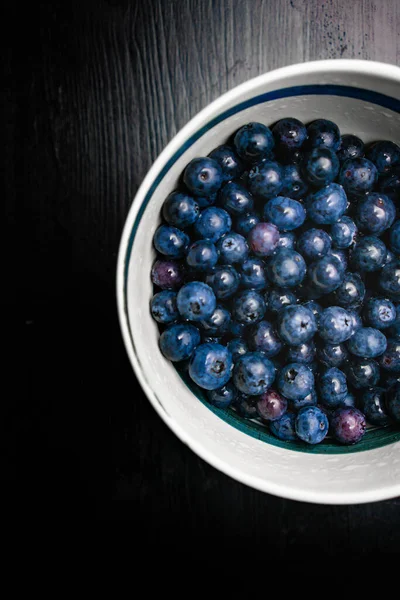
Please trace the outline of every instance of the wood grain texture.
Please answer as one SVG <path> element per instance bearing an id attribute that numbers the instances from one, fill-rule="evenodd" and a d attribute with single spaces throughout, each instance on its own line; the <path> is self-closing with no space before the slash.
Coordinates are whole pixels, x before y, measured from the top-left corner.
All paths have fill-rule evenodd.
<path id="1" fill-rule="evenodd" d="M 39 505 L 44 515 L 134 521 L 143 544 L 180 543 L 188 537 L 228 541 L 232 550 L 252 549 L 257 541 L 276 555 L 297 561 L 302 550 L 316 549 L 322 558 L 398 551 L 400 536 L 399 499 L 373 505 L 342 507 L 316 506 L 291 502 L 256 492 L 219 473 L 188 450 L 159 419 L 136 384 L 122 344 L 115 311 L 114 290 L 115 263 L 120 234 L 134 194 L 157 155 L 181 127 L 203 107 L 233 86 L 271 69 L 293 63 L 324 58 L 364 58 L 399 64 L 400 54 L 400 3 L 396 0 L 191 0 L 103 1 L 38 3 L 26 16 L 25 46 L 20 45 L 21 27 L 17 6 L 9 4 L 11 40 L 6 49 L 4 67 L 7 153 L 5 171 L 8 240 L 15 260 L 8 261 L 10 283 L 5 293 L 9 313 L 10 355 L 26 364 L 23 378 L 16 365 L 13 379 L 19 403 L 8 400 L 7 469 L 13 501 L 22 502 L 27 486 L 33 492 L 22 509 L 34 518 Z"/>

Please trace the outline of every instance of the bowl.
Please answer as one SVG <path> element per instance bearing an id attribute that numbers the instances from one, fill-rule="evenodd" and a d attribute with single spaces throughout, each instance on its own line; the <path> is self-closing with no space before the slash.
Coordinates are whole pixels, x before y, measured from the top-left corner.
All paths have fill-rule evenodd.
<path id="1" fill-rule="evenodd" d="M 350 504 L 382 500 L 400 495 L 400 431 L 389 428 L 369 430 L 361 443 L 353 446 L 341 446 L 328 441 L 316 446 L 297 443 L 280 442 L 259 425 L 239 419 L 233 411 L 223 411 L 209 405 L 200 391 L 189 384 L 162 355 L 158 347 L 159 331 L 150 314 L 149 305 L 152 295 L 150 271 L 156 255 L 152 243 L 153 234 L 160 222 L 160 210 L 167 195 L 176 188 L 185 165 L 194 157 L 207 155 L 212 149 L 224 142 L 239 128 L 247 122 L 256 121 L 269 125 L 286 116 L 293 116 L 306 123 L 322 117 L 335 121 L 343 133 L 354 133 L 367 142 L 379 139 L 389 139 L 400 144 L 400 68 L 375 62 L 354 60 L 330 60 L 293 65 L 264 74 L 237 87 L 220 97 L 195 116 L 171 141 L 152 166 L 137 193 L 127 218 L 120 244 L 117 271 L 117 297 L 119 316 L 125 346 L 137 378 L 155 410 L 176 435 L 204 460 L 231 477 L 258 490 L 290 499 L 327 504 Z"/>

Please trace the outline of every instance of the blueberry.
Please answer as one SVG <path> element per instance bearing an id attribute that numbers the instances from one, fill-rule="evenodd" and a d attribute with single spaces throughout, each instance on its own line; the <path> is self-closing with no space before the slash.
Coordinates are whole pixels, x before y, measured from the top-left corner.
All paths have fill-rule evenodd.
<path id="1" fill-rule="evenodd" d="M 317 331 L 317 325 L 315 317 L 312 311 L 307 307 L 303 305 L 287 305 L 278 313 L 277 322 L 277 327 L 279 335 L 284 342 L 290 346 L 298 346 L 311 340 Z"/>
<path id="2" fill-rule="evenodd" d="M 236 401 L 237 395 L 237 390 L 231 382 L 228 382 L 227 384 L 220 388 L 207 391 L 207 396 L 210 403 L 215 407 L 223 409 L 228 407 Z"/>
<path id="3" fill-rule="evenodd" d="M 247 259 L 249 252 L 249 248 L 246 239 L 238 233 L 230 232 L 220 238 L 216 245 L 219 252 L 219 261 L 220 263 L 229 265 L 242 262 Z"/>
<path id="4" fill-rule="evenodd" d="M 240 276 L 234 267 L 226 265 L 227 266 L 216 266 L 214 270 L 206 276 L 206 282 L 212 289 L 217 299 L 224 300 L 233 296 L 236 292 L 239 286 L 240 280 Z"/>
<path id="5" fill-rule="evenodd" d="M 213 312 L 211 316 L 207 319 L 200 322 L 202 328 L 206 335 L 211 337 L 216 336 L 221 336 L 228 332 L 231 319 L 231 315 L 227 308 L 220 305 L 218 305 Z"/>
<path id="6" fill-rule="evenodd" d="M 277 249 L 282 248 L 290 249 L 291 250 L 295 250 L 296 248 L 296 237 L 295 233 L 291 232 L 280 232 L 279 236 L 280 235 L 278 244 Z"/>
<path id="7" fill-rule="evenodd" d="M 296 434 L 300 439 L 309 444 L 318 444 L 326 437 L 329 427 L 329 422 L 327 417 L 321 409 L 315 406 L 306 406 L 300 410 L 296 418 L 295 425 Z"/>
<path id="8" fill-rule="evenodd" d="M 261 295 L 256 290 L 244 290 L 235 297 L 233 301 L 233 317 L 238 322 L 246 325 L 255 324 L 263 319 L 265 312 L 265 303 Z"/>
<path id="9" fill-rule="evenodd" d="M 281 369 L 278 377 L 277 384 L 279 392 L 283 394 L 287 398 L 291 400 L 299 400 L 309 395 L 314 386 L 314 375 L 309 367 L 300 363 L 290 363 Z"/>
<path id="10" fill-rule="evenodd" d="M 348 350 L 354 355 L 365 358 L 374 358 L 384 353 L 387 346 L 387 342 L 386 338 L 382 332 L 376 329 L 368 327 L 364 327 L 357 330 L 348 342 Z"/>
<path id="11" fill-rule="evenodd" d="M 311 148 L 315 148 L 320 147 L 329 148 L 334 151 L 338 150 L 341 142 L 339 127 L 331 121 L 324 119 L 317 119 L 310 123 L 307 128 L 307 133 L 309 137 L 308 144 Z"/>
<path id="12" fill-rule="evenodd" d="M 283 186 L 283 175 L 281 166 L 277 162 L 271 161 L 265 161 L 253 167 L 249 173 L 248 185 L 251 193 L 261 200 L 268 200 L 278 195 Z"/>
<path id="13" fill-rule="evenodd" d="M 339 150 L 337 151 L 337 155 L 340 161 L 343 162 L 348 159 L 356 158 L 364 156 L 364 144 L 362 140 L 356 136 L 351 134 L 346 134 L 341 136 L 341 140 Z"/>
<path id="14" fill-rule="evenodd" d="M 250 396 L 263 394 L 272 384 L 275 377 L 275 370 L 272 362 L 261 352 L 249 352 L 238 359 L 235 365 L 233 375 L 233 380 L 235 385 L 239 391 Z"/>
<path id="15" fill-rule="evenodd" d="M 234 404 L 237 412 L 241 417 L 249 419 L 254 419 L 258 417 L 256 406 L 256 399 L 254 396 L 250 396 L 245 394 L 238 394 Z"/>
<path id="16" fill-rule="evenodd" d="M 379 141 L 372 144 L 368 149 L 366 155 L 369 160 L 374 163 L 380 175 L 387 173 L 393 167 L 400 164 L 400 147 L 392 141 Z"/>
<path id="17" fill-rule="evenodd" d="M 194 226 L 194 231 L 197 237 L 201 239 L 208 239 L 215 243 L 225 234 L 230 231 L 232 223 L 230 215 L 223 209 L 216 207 L 210 207 L 201 211 L 200 215 Z"/>
<path id="18" fill-rule="evenodd" d="M 306 182 L 303 178 L 300 167 L 295 164 L 288 164 L 282 168 L 282 174 L 283 186 L 281 190 L 282 195 L 293 199 L 298 200 L 304 197 L 308 190 L 308 186 Z"/>
<path id="19" fill-rule="evenodd" d="M 390 245 L 393 252 L 398 255 L 400 254 L 400 220 L 398 220 L 391 226 L 390 233 Z"/>
<path id="20" fill-rule="evenodd" d="M 185 319 L 196 322 L 208 319 L 213 313 L 216 307 L 216 300 L 215 295 L 210 286 L 198 281 L 194 281 L 184 285 L 179 291 L 177 297 L 177 305 L 180 315 Z"/>
<path id="21" fill-rule="evenodd" d="M 371 193 L 360 199 L 357 205 L 355 218 L 359 228 L 364 231 L 378 236 L 391 226 L 395 218 L 396 212 L 395 206 L 390 198 L 384 194 L 371 192 Z"/>
<path id="22" fill-rule="evenodd" d="M 255 225 L 248 234 L 248 242 L 251 250 L 256 256 L 263 257 L 271 256 L 278 246 L 279 240 L 279 230 L 273 223 L 263 223 L 263 222 Z"/>
<path id="23" fill-rule="evenodd" d="M 317 395 L 314 387 L 309 394 L 303 398 L 290 400 L 290 408 L 296 412 L 297 412 L 302 408 L 308 406 L 313 406 L 317 405 L 318 401 Z"/>
<path id="24" fill-rule="evenodd" d="M 338 288 L 343 281 L 345 272 L 343 266 L 336 257 L 330 254 L 321 259 L 312 263 L 308 268 L 308 279 L 312 287 L 320 294 L 326 294 L 333 291 Z"/>
<path id="25" fill-rule="evenodd" d="M 280 196 L 278 196 L 270 200 L 265 204 L 263 215 L 265 220 L 274 224 L 279 230 L 286 231 L 291 231 L 300 227 L 304 223 L 306 216 L 305 210 L 300 202 Z"/>
<path id="26" fill-rule="evenodd" d="M 357 231 L 357 226 L 351 218 L 347 216 L 342 216 L 339 220 L 332 225 L 330 233 L 333 243 L 336 248 L 344 249 L 348 248 L 354 244 L 356 239 Z"/>
<path id="27" fill-rule="evenodd" d="M 331 367 L 324 372 L 320 377 L 319 382 L 319 389 L 322 402 L 329 408 L 335 408 L 339 406 L 341 401 L 344 399 L 348 392 L 346 375 L 341 370 L 335 367 Z"/>
<path id="28" fill-rule="evenodd" d="M 380 357 L 378 362 L 382 368 L 389 372 L 394 373 L 400 373 L 400 342 L 392 338 L 387 340 L 387 346 Z"/>
<path id="29" fill-rule="evenodd" d="M 163 207 L 163 215 L 168 224 L 178 228 L 183 229 L 193 224 L 197 219 L 199 215 L 199 206 L 195 200 L 190 196 L 184 193 L 177 192 L 175 191 L 170 194 L 165 201 Z"/>
<path id="30" fill-rule="evenodd" d="M 247 213 L 249 214 L 244 214 L 237 217 L 235 225 L 236 232 L 246 237 L 250 232 L 252 228 L 260 222 L 260 219 L 256 213 Z"/>
<path id="31" fill-rule="evenodd" d="M 151 302 L 151 312 L 154 319 L 159 323 L 166 324 L 176 321 L 179 317 L 179 313 L 177 309 L 176 301 L 177 293 L 169 290 L 164 290 L 154 295 Z"/>
<path id="32" fill-rule="evenodd" d="M 218 162 L 209 157 L 193 158 L 184 170 L 183 180 L 188 189 L 195 195 L 200 196 L 209 196 L 218 191 L 222 184 L 223 178 L 223 172 Z"/>
<path id="33" fill-rule="evenodd" d="M 330 184 L 314 192 L 310 193 L 306 199 L 306 205 L 308 218 L 320 225 L 331 225 L 337 222 L 343 215 L 347 208 L 347 197 L 343 187 L 335 182 Z"/>
<path id="34" fill-rule="evenodd" d="M 197 271 L 209 271 L 215 266 L 219 258 L 219 254 L 214 244 L 209 240 L 199 240 L 190 245 L 187 252 L 186 259 L 187 265 L 191 268 Z"/>
<path id="35" fill-rule="evenodd" d="M 397 260 L 393 262 L 391 262 L 383 267 L 379 277 L 379 285 L 383 292 L 391 298 L 396 300 L 400 300 L 400 264 Z"/>
<path id="36" fill-rule="evenodd" d="M 355 389 L 360 389 L 376 385 L 380 378 L 380 370 L 377 362 L 369 358 L 354 358 L 346 365 L 346 374 L 349 382 Z"/>
<path id="37" fill-rule="evenodd" d="M 340 286 L 335 290 L 334 295 L 335 302 L 340 306 L 345 307 L 355 307 L 361 305 L 364 299 L 365 293 L 365 285 L 359 274 L 350 272 L 345 274 L 344 279 Z"/>
<path id="38" fill-rule="evenodd" d="M 291 363 L 295 362 L 296 363 L 310 364 L 314 361 L 316 353 L 316 348 L 314 342 L 311 340 L 298 345 L 289 347 L 287 351 L 286 358 L 287 362 Z"/>
<path id="39" fill-rule="evenodd" d="M 267 273 L 270 280 L 276 286 L 284 288 L 290 288 L 299 285 L 304 279 L 306 272 L 306 265 L 302 256 L 297 251 L 281 248 L 269 261 L 267 267 Z"/>
<path id="40" fill-rule="evenodd" d="M 391 198 L 393 200 L 397 200 L 399 196 L 400 190 L 400 166 L 392 168 L 387 175 L 380 177 L 378 183 L 378 187 L 379 191 Z"/>
<path id="41" fill-rule="evenodd" d="M 225 210 L 233 216 L 239 216 L 250 212 L 253 210 L 254 202 L 253 198 L 248 190 L 237 182 L 229 182 L 221 189 L 219 196 L 221 204 Z"/>
<path id="42" fill-rule="evenodd" d="M 388 425 L 390 421 L 385 404 L 385 392 L 384 388 L 374 387 L 364 391 L 361 397 L 360 407 L 368 422 L 377 426 L 383 426 Z"/>
<path id="43" fill-rule="evenodd" d="M 366 422 L 365 417 L 361 411 L 356 408 L 350 407 L 338 408 L 333 414 L 330 422 L 332 434 L 337 441 L 344 444 L 353 444 L 359 442 L 365 434 L 366 428 Z"/>
<path id="44" fill-rule="evenodd" d="M 268 321 L 262 320 L 253 327 L 249 333 L 248 338 L 249 345 L 252 350 L 262 352 L 269 358 L 276 356 L 282 350 L 282 343 L 277 334 L 272 324 Z"/>
<path id="45" fill-rule="evenodd" d="M 353 333 L 353 325 L 351 317 L 347 311 L 343 308 L 338 306 L 332 306 L 325 309 L 322 313 L 319 324 L 319 334 L 324 341 L 331 344 L 339 344 L 349 339 Z"/>
<path id="46" fill-rule="evenodd" d="M 391 417 L 398 423 L 400 423 L 400 385 L 396 384 L 387 392 L 386 399 L 386 407 Z"/>
<path id="47" fill-rule="evenodd" d="M 372 191 L 373 188 L 377 180 L 378 175 L 376 167 L 372 162 L 365 158 L 360 157 L 360 158 L 349 159 L 344 162 L 339 173 L 339 182 L 344 188 L 346 192 L 356 196 L 363 195 L 364 193 Z"/>
<path id="48" fill-rule="evenodd" d="M 382 298 L 372 297 L 366 303 L 364 309 L 364 317 L 367 324 L 377 329 L 385 329 L 393 324 L 396 320 L 396 307 L 390 300 Z"/>
<path id="49" fill-rule="evenodd" d="M 156 250 L 162 254 L 170 258 L 180 258 L 184 256 L 190 240 L 187 234 L 177 228 L 166 225 L 161 225 L 155 232 L 153 240 Z"/>
<path id="50" fill-rule="evenodd" d="M 234 338 L 228 342 L 227 346 L 232 354 L 233 361 L 235 364 L 238 359 L 249 351 L 248 346 L 244 339 L 240 338 Z"/>
<path id="51" fill-rule="evenodd" d="M 151 278 L 153 283 L 162 289 L 175 289 L 180 287 L 183 282 L 183 271 L 182 266 L 180 263 L 170 260 L 157 260 L 152 267 Z"/>
<path id="52" fill-rule="evenodd" d="M 237 152 L 242 159 L 251 162 L 257 162 L 268 156 L 273 149 L 275 144 L 273 136 L 270 129 L 261 123 L 253 122 L 245 125 L 238 130 L 234 138 L 234 144 Z"/>
<path id="53" fill-rule="evenodd" d="M 331 249 L 331 237 L 324 231 L 320 229 L 311 228 L 301 234 L 297 241 L 297 249 L 306 261 L 313 261 L 323 257 L 329 253 Z"/>
<path id="54" fill-rule="evenodd" d="M 262 394 L 258 398 L 256 402 L 256 407 L 258 415 L 263 421 L 269 422 L 273 422 L 281 418 L 287 409 L 288 403 L 286 398 L 285 398 L 276 391 L 272 389 L 268 389 Z"/>
<path id="55" fill-rule="evenodd" d="M 307 139 L 307 130 L 304 124 L 296 118 L 285 118 L 276 122 L 272 129 L 272 133 L 277 147 L 292 150 L 299 149 Z"/>
<path id="56" fill-rule="evenodd" d="M 313 149 L 308 156 L 307 156 L 303 166 L 304 173 L 309 183 L 316 187 L 323 187 L 333 182 L 336 178 L 339 172 L 340 164 L 335 152 L 328 148 L 321 147 Z"/>
<path id="57" fill-rule="evenodd" d="M 286 412 L 281 418 L 275 421 L 271 422 L 270 426 L 270 430 L 273 435 L 279 439 L 285 441 L 293 441 L 297 439 L 295 428 L 295 423 L 296 417 L 294 413 Z"/>
<path id="58" fill-rule="evenodd" d="M 219 165 L 222 171 L 222 181 L 229 181 L 238 177 L 244 172 L 244 165 L 234 149 L 228 145 L 221 145 L 212 151 L 209 155 L 209 157 L 216 161 Z"/>
<path id="59" fill-rule="evenodd" d="M 232 359 L 232 355 L 228 349 L 220 344 L 212 343 L 205 343 L 198 346 L 195 350 L 191 358 L 189 366 L 189 374 L 193 381 L 202 388 L 209 390 L 214 390 L 226 385 L 230 378 L 233 364 Z"/>
<path id="60" fill-rule="evenodd" d="M 239 271 L 241 278 L 241 287 L 248 289 L 255 289 L 260 290 L 266 288 L 268 284 L 266 273 L 266 265 L 260 258 L 247 258 L 239 267 Z"/>
<path id="61" fill-rule="evenodd" d="M 161 334 L 159 341 L 161 352 L 169 361 L 180 361 L 185 360 L 191 357 L 195 349 L 200 343 L 200 334 L 198 329 L 192 325 L 188 324 L 172 324 Z"/>
<path id="62" fill-rule="evenodd" d="M 344 271 L 346 271 L 348 267 L 347 253 L 344 251 L 336 248 L 332 248 L 329 254 L 331 256 L 337 259 L 342 267 Z"/>
<path id="63" fill-rule="evenodd" d="M 354 269 L 360 271 L 371 272 L 379 270 L 383 267 L 386 259 L 387 251 L 385 244 L 382 240 L 374 236 L 365 236 L 356 243 L 351 258 Z"/>
<path id="64" fill-rule="evenodd" d="M 326 343 L 317 348 L 317 357 L 320 363 L 328 367 L 339 367 L 347 360 L 348 356 L 348 352 L 344 344 L 338 343 Z"/>
<path id="65" fill-rule="evenodd" d="M 278 288 L 274 288 L 267 291 L 264 297 L 265 299 L 266 307 L 269 312 L 275 315 L 284 307 L 290 305 L 296 304 L 297 299 L 295 294 L 289 290 Z"/>

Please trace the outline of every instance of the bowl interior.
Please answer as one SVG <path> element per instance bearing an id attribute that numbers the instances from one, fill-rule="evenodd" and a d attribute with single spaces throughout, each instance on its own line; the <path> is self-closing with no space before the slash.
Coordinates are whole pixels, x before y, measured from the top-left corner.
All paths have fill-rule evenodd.
<path id="1" fill-rule="evenodd" d="M 238 419 L 232 411 L 220 411 L 207 404 L 202 393 L 194 386 L 189 386 L 170 363 L 163 358 L 158 347 L 159 331 L 148 310 L 153 288 L 149 275 L 155 255 L 152 245 L 152 237 L 160 222 L 160 210 L 166 196 L 177 187 L 183 168 L 193 157 L 207 155 L 213 148 L 226 141 L 241 126 L 250 121 L 259 121 L 268 125 L 286 116 L 293 116 L 305 122 L 321 117 L 337 122 L 342 133 L 354 133 L 367 142 L 380 139 L 390 139 L 400 144 L 400 75 L 394 71 L 389 75 L 376 69 L 332 68 L 323 68 L 324 63 L 314 63 L 314 69 L 303 65 L 264 76 L 234 90 L 206 109 L 184 128 L 162 154 L 152 169 L 138 193 L 126 226 L 126 245 L 122 244 L 121 290 L 122 318 L 126 344 L 135 369 L 146 392 L 158 412 L 183 441 L 216 467 L 244 482 L 264 490 L 284 496 L 315 501 L 335 502 L 364 501 L 400 494 L 400 432 L 389 428 L 369 431 L 361 443 L 353 447 L 339 446 L 328 441 L 316 447 L 282 443 L 257 424 Z M 380 467 L 373 470 L 373 462 Z"/>

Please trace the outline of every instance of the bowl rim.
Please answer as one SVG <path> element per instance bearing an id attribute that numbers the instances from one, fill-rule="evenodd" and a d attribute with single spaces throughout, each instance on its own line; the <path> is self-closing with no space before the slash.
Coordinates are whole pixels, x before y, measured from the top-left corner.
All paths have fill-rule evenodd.
<path id="1" fill-rule="evenodd" d="M 132 228 L 145 198 L 157 175 L 175 152 L 206 120 L 223 108 L 226 102 L 238 100 L 244 92 L 250 92 L 261 84 L 271 83 L 286 77 L 323 71 L 324 73 L 337 71 L 365 75 L 369 75 L 373 72 L 383 79 L 400 83 L 400 68 L 395 65 L 374 61 L 354 59 L 333 59 L 299 63 L 275 69 L 248 80 L 232 88 L 207 105 L 183 126 L 169 142 L 155 160 L 145 176 L 134 197 L 126 218 L 119 246 L 116 273 L 116 284 L 117 308 L 120 326 L 125 347 L 135 374 L 148 399 L 157 413 L 178 438 L 202 459 L 233 479 L 260 491 L 293 500 L 327 504 L 358 504 L 388 499 L 400 496 L 400 483 L 372 490 L 348 492 L 326 491 L 317 492 L 277 483 L 244 473 L 231 464 L 222 460 L 202 444 L 191 438 L 183 427 L 176 422 L 165 410 L 155 396 L 151 387 L 142 372 L 142 368 L 134 352 L 130 335 L 124 297 L 124 287 L 126 264 L 126 257 Z M 367 453 L 374 450 L 366 450 Z"/>

